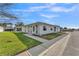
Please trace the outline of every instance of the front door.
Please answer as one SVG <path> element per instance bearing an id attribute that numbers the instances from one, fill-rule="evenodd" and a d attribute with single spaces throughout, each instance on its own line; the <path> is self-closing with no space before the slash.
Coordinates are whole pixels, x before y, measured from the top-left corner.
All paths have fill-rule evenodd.
<path id="1" fill-rule="evenodd" d="M 38 25 L 36 25 L 36 36 L 38 33 Z"/>
<path id="2" fill-rule="evenodd" d="M 32 34 L 32 28 L 33 27 L 29 26 L 28 33 L 31 34 Z"/>

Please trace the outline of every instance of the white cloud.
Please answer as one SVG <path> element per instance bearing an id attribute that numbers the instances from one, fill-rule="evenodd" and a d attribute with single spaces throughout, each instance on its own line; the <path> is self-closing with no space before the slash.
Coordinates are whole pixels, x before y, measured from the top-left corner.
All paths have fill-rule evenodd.
<path id="1" fill-rule="evenodd" d="M 79 29 L 79 26 L 67 26 L 68 28 L 72 28 Z"/>
<path id="2" fill-rule="evenodd" d="M 36 12 L 41 11 L 45 8 L 50 8 L 52 6 L 56 5 L 56 3 L 48 3 L 42 6 L 35 6 L 29 7 L 30 8 L 22 11 L 26 12 Z M 16 11 L 20 11 L 22 10 L 18 10 Z"/>
<path id="3" fill-rule="evenodd" d="M 40 14 L 40 16 L 50 19 L 57 17 L 58 17 L 58 15 L 54 15 L 50 14 L 52 15 L 44 14 Z"/>
<path id="4" fill-rule="evenodd" d="M 75 10 L 76 8 L 75 7 L 77 6 L 72 6 L 71 8 L 67 8 L 60 6 L 56 6 L 56 3 L 47 3 L 49 4 L 45 4 L 44 6 L 35 6 L 31 7 L 26 11 L 30 12 L 34 12 L 43 10 L 45 8 L 49 9 L 48 10 L 48 11 L 55 12 L 70 12 Z"/>
<path id="5" fill-rule="evenodd" d="M 18 10 L 20 9 L 13 10 L 11 11 L 23 12 L 36 12 L 40 11 L 45 8 L 46 8 L 50 7 L 48 6 L 44 5 L 46 6 L 34 6 L 30 7 L 27 9 L 22 9 Z"/>
<path id="6" fill-rule="evenodd" d="M 45 7 L 48 11 L 55 12 L 71 12 L 75 10 L 77 6 L 72 6 L 71 8 L 67 8 L 60 6 L 56 6 L 56 2 L 55 4 L 53 4 L 49 3 L 51 4 L 46 4 L 43 6 L 37 6 L 31 7 L 27 10 L 25 11 L 29 12 L 33 12 L 42 11 Z"/>
<path id="7" fill-rule="evenodd" d="M 76 5 L 71 7 L 72 8 L 68 8 L 60 6 L 56 6 L 56 3 L 47 3 L 47 4 L 40 6 L 34 6 L 27 8 L 29 9 L 21 10 L 16 10 L 14 11 L 27 12 L 37 12 L 41 11 L 46 8 L 46 10 L 53 12 L 69 12 L 73 11 L 77 8 L 78 8 L 79 5 L 77 3 Z"/>
<path id="8" fill-rule="evenodd" d="M 74 6 L 70 8 L 68 8 L 57 6 L 55 6 L 49 9 L 54 12 L 70 12 L 76 9 L 75 8 Z"/>
<path id="9" fill-rule="evenodd" d="M 58 3 L 49 3 L 47 4 L 53 6 L 57 4 Z"/>
<path id="10" fill-rule="evenodd" d="M 34 6 L 36 7 L 31 7 L 27 10 L 25 11 L 29 12 L 33 12 L 40 11 L 45 8 L 47 8 L 47 6 Z"/>

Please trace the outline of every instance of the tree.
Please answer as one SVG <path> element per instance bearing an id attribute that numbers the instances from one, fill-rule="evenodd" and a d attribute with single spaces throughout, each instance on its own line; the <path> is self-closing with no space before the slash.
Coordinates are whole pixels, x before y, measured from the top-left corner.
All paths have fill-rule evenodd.
<path id="1" fill-rule="evenodd" d="M 14 25 L 19 26 L 23 26 L 25 24 L 22 22 L 18 22 Z"/>
<path id="2" fill-rule="evenodd" d="M 67 30 L 67 27 L 64 27 L 64 30 Z"/>

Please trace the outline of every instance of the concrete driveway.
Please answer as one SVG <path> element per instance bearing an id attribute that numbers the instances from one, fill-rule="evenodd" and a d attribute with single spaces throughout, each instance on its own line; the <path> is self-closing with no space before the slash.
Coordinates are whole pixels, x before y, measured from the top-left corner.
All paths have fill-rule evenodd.
<path id="1" fill-rule="evenodd" d="M 71 33 L 71 36 L 67 45 L 66 49 L 64 51 L 63 56 L 79 56 L 79 31 L 75 31 Z"/>

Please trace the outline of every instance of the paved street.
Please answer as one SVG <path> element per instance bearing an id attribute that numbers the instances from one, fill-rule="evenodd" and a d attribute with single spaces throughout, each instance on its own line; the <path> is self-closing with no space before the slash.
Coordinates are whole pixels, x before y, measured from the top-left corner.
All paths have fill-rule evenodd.
<path id="1" fill-rule="evenodd" d="M 63 54 L 65 56 L 79 56 L 79 31 L 75 31 L 71 33 L 71 36 L 68 43 L 66 48 Z"/>

